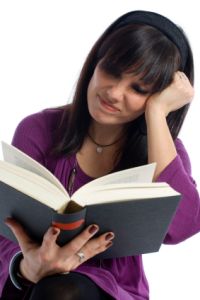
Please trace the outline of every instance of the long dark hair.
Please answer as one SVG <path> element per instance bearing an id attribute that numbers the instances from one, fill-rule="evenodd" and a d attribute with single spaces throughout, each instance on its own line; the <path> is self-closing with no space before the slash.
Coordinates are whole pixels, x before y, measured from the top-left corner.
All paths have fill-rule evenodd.
<path id="1" fill-rule="evenodd" d="M 63 111 L 62 118 L 55 132 L 55 146 L 52 152 L 55 155 L 64 155 L 69 156 L 77 152 L 81 147 L 88 131 L 91 120 L 87 105 L 87 89 L 95 68 L 98 62 L 105 71 L 114 76 L 119 76 L 123 73 L 137 74 L 145 84 L 151 84 L 151 93 L 162 91 L 165 88 L 172 82 L 174 72 L 181 69 L 181 59 L 179 50 L 173 42 L 164 34 L 155 28 L 144 24 L 131 24 L 118 29 L 110 34 L 108 28 L 93 46 L 84 64 L 78 80 L 72 103 L 72 104 L 61 107 Z M 147 152 L 146 125 L 144 115 L 126 125 L 126 139 L 122 149 L 120 149 L 120 159 L 115 169 L 118 170 L 147 163 Z M 167 118 L 168 125 L 173 139 L 176 139 L 183 123 L 188 109 L 188 105 L 186 105 L 178 110 L 169 114 Z M 183 70 L 192 84 L 194 79 L 193 60 L 192 53 L 188 42 L 188 56 L 186 64 Z"/>

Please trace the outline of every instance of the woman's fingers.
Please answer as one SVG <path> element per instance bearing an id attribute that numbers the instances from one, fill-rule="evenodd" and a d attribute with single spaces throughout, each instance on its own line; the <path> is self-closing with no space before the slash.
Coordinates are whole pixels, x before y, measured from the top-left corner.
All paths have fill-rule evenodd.
<path id="1" fill-rule="evenodd" d="M 178 76 L 179 78 L 180 79 L 189 81 L 189 80 L 185 73 L 180 71 L 178 71 L 175 73 L 175 77 Z"/>
<path id="2" fill-rule="evenodd" d="M 194 89 L 186 75 L 182 72 L 178 71 L 174 73 L 174 77 L 172 83 L 159 93 L 156 93 L 150 96 L 147 102 L 146 107 L 146 116 L 148 117 L 149 114 L 152 110 L 163 113 L 166 117 L 170 112 L 175 111 L 179 109 L 187 104 L 191 103 L 192 100 L 194 96 Z"/>
<path id="3" fill-rule="evenodd" d="M 176 79 L 178 82 L 177 87 L 178 85 L 178 89 L 182 98 L 182 103 L 183 105 L 188 104 L 191 102 L 194 97 L 194 89 L 185 73 L 179 71 L 179 72 L 176 73 L 176 78 L 178 78 L 178 80 Z"/>
<path id="4" fill-rule="evenodd" d="M 78 251 L 73 255 L 73 263 L 72 261 L 72 257 L 69 261 L 74 264 L 72 269 L 78 268 L 77 267 L 86 261 L 90 259 L 96 255 L 104 251 L 110 247 L 111 247 L 113 243 L 112 241 L 114 238 L 114 234 L 111 232 L 99 236 L 101 237 L 94 238 L 90 240 Z"/>
<path id="5" fill-rule="evenodd" d="M 65 272 L 70 271 L 74 269 L 87 260 L 100 253 L 104 251 L 112 245 L 112 239 L 114 238 L 114 234 L 111 232 L 103 234 L 99 237 L 93 238 L 94 234 L 98 232 L 99 228 L 98 225 L 91 225 L 63 247 L 56 246 L 56 240 L 59 234 L 59 229 L 55 228 L 51 228 L 45 233 L 42 245 L 40 249 L 40 256 L 44 262 L 48 262 L 51 267 L 58 272 Z"/>
<path id="6" fill-rule="evenodd" d="M 97 225 L 93 224 L 94 225 L 91 225 L 84 230 L 77 236 L 72 240 L 64 246 L 63 245 L 62 250 L 63 254 L 67 256 L 68 257 L 73 255 L 83 247 L 87 242 L 90 239 L 98 232 L 99 228 Z"/>
<path id="7" fill-rule="evenodd" d="M 94 238 L 87 242 L 81 250 L 84 251 L 85 258 L 87 259 L 91 258 L 96 255 L 104 251 L 108 248 L 113 244 L 114 234 L 111 232 L 109 232 L 102 235 L 97 238 Z"/>
<path id="8" fill-rule="evenodd" d="M 50 247 L 55 246 L 57 238 L 60 233 L 60 229 L 59 229 L 55 227 L 50 227 L 44 235 L 42 244 L 42 248 L 46 250 L 48 250 Z"/>
<path id="9" fill-rule="evenodd" d="M 47 274 L 56 273 L 54 272 L 60 273 L 73 270 L 80 264 L 79 258 L 77 254 L 84 245 L 86 245 L 91 238 L 92 238 L 99 228 L 97 225 L 91 225 L 82 232 L 71 241 L 65 245 L 61 247 L 56 244 L 56 240 L 59 234 L 60 230 L 56 228 L 52 227 L 48 229 L 44 236 L 42 244 L 39 250 L 39 254 L 40 260 L 42 264 L 42 268 Z M 99 248 L 99 243 L 96 242 L 96 247 L 90 246 L 91 255 L 88 250 L 87 258 L 94 256 L 97 251 L 93 248 Z"/>
<path id="10" fill-rule="evenodd" d="M 20 223 L 19 223 L 15 220 L 11 218 L 7 218 L 5 222 L 5 223 L 11 230 L 17 239 L 19 243 L 20 249 L 21 247 L 22 252 L 26 252 L 30 247 L 30 244 L 32 248 L 34 242 L 32 240 L 28 235 Z"/>
<path id="11" fill-rule="evenodd" d="M 87 260 L 104 251 L 112 245 L 112 239 L 114 238 L 114 234 L 110 232 L 106 233 L 94 238 L 94 235 L 98 232 L 99 228 L 97 225 L 91 225 L 63 247 L 58 246 L 56 243 L 57 238 L 60 232 L 59 228 L 50 227 L 44 235 L 42 244 L 40 245 L 31 240 L 21 225 L 13 219 L 9 219 L 5 222 L 10 228 L 17 239 L 24 255 L 23 268 L 25 274 L 31 281 L 36 282 L 41 278 L 47 275 L 69 271 L 73 270 Z"/>

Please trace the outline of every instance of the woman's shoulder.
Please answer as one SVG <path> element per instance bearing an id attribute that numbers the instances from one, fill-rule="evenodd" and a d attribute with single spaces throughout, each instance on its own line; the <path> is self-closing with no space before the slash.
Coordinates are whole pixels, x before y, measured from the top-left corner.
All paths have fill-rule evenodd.
<path id="1" fill-rule="evenodd" d="M 32 114 L 27 116 L 21 120 L 17 126 L 13 137 L 12 144 L 19 149 L 29 155 L 33 158 L 42 163 L 52 145 L 53 139 L 53 134 L 56 130 L 59 125 L 64 110 L 61 108 L 49 108 Z"/>
<path id="2" fill-rule="evenodd" d="M 37 128 L 42 130 L 47 129 L 53 129 L 59 122 L 62 117 L 63 111 L 63 109 L 59 108 L 48 108 L 41 111 L 34 113 L 23 118 L 19 123 L 17 127 L 18 129 L 19 127 L 21 128 L 29 130 L 33 130 Z"/>
<path id="3" fill-rule="evenodd" d="M 41 111 L 41 116 L 37 116 L 40 118 L 43 118 L 44 122 L 48 128 L 49 129 L 55 129 L 55 127 L 59 126 L 59 124 L 63 116 L 64 110 L 64 108 L 48 108 Z"/>
<path id="4" fill-rule="evenodd" d="M 51 131 L 55 130 L 59 124 L 60 121 L 62 117 L 64 109 L 60 108 L 48 108 L 41 111 L 34 113 L 23 118 L 19 123 L 16 128 L 16 132 L 14 133 L 18 132 L 23 135 L 27 135 L 38 136 L 44 134 L 46 134 L 45 135 Z"/>

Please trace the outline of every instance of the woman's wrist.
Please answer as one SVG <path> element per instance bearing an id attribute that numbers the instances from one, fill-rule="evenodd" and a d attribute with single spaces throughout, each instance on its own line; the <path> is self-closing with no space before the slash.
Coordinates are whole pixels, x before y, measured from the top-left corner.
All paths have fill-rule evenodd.
<path id="1" fill-rule="evenodd" d="M 145 110 L 145 114 L 146 120 L 147 120 L 152 117 L 154 117 L 154 118 L 158 116 L 158 117 L 165 118 L 168 114 L 168 112 L 167 112 L 165 107 L 161 103 L 157 103 L 152 100 L 148 102 L 147 103 Z"/>
<path id="2" fill-rule="evenodd" d="M 10 278 L 12 282 L 15 287 L 21 290 L 24 288 L 29 286 L 33 284 L 32 282 L 28 280 L 21 274 L 20 269 L 20 264 L 23 258 L 23 255 L 21 251 L 19 252 L 17 252 L 12 258 L 10 262 L 9 268 L 9 272 Z"/>

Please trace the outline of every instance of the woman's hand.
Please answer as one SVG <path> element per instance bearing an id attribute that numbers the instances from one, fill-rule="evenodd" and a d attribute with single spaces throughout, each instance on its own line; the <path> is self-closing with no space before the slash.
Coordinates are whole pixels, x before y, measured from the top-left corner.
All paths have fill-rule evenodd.
<path id="1" fill-rule="evenodd" d="M 147 137 L 148 159 L 148 163 L 156 162 L 157 166 L 154 176 L 155 181 L 165 168 L 173 161 L 177 154 L 176 148 L 170 131 L 168 125 L 166 118 L 170 112 L 175 111 L 179 109 L 185 105 L 191 102 L 194 94 L 194 90 L 185 74 L 179 71 L 174 74 L 173 82 L 166 88 L 162 92 L 151 95 L 147 100 L 145 110 L 145 116 L 147 128 Z"/>
<path id="2" fill-rule="evenodd" d="M 81 264 L 80 259 L 77 254 L 77 252 L 82 251 L 85 257 L 84 261 L 85 261 L 109 248 L 112 244 L 111 240 L 114 238 L 114 234 L 110 232 L 102 235 L 96 238 L 91 239 L 99 229 L 97 225 L 91 225 L 71 241 L 67 244 L 61 247 L 56 244 L 56 240 L 60 232 L 59 228 L 50 227 L 43 237 L 43 241 L 41 245 L 31 240 L 21 225 L 13 219 L 9 219 L 5 221 L 16 237 L 18 241 L 24 257 L 21 262 L 20 267 L 20 272 L 24 277 L 32 282 L 36 283 L 43 277 L 58 273 L 68 272 L 76 268 Z"/>
<path id="3" fill-rule="evenodd" d="M 165 117 L 171 112 L 176 110 L 191 102 L 194 95 L 194 90 L 187 77 L 183 72 L 177 71 L 174 75 L 174 77 L 172 83 L 160 93 L 153 94 L 147 101 L 146 108 L 146 114 L 148 114 L 152 109 L 154 112 L 159 110 L 159 111 L 165 115 Z"/>

